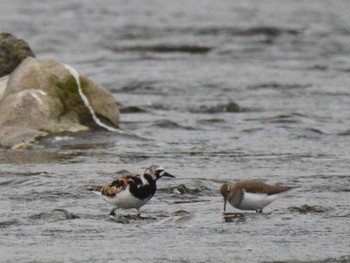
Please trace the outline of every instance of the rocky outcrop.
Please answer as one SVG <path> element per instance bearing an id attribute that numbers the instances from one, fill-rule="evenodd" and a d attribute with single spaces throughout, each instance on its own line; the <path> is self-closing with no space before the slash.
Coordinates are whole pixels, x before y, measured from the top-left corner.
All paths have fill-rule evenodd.
<path id="1" fill-rule="evenodd" d="M 17 38 L 8 33 L 0 33 L 0 78 L 11 73 L 25 58 L 30 57 L 35 57 L 28 44 L 23 40 Z"/>
<path id="2" fill-rule="evenodd" d="M 82 94 L 79 93 L 79 89 L 77 81 L 65 65 L 55 61 L 46 59 L 41 60 L 28 57 L 12 72 L 5 86 L 2 99 L 0 95 L 0 146 L 11 147 L 16 147 L 17 144 L 34 142 L 37 138 L 66 131 L 73 132 L 87 130 L 96 125 L 96 121 L 93 120 L 92 115 L 97 115 L 98 120 L 110 126 L 117 127 L 119 123 L 119 109 L 115 100 L 110 92 L 95 84 L 86 77 L 79 75 L 79 79 Z M 84 96 L 86 100 L 84 103 Z"/>

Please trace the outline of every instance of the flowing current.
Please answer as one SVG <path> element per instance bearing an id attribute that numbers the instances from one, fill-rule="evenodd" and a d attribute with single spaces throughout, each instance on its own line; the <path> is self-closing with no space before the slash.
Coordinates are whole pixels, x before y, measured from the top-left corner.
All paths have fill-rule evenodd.
<path id="1" fill-rule="evenodd" d="M 27 41 L 38 58 L 51 58 L 71 66 L 96 83 L 111 91 L 121 108 L 121 132 L 67 133 L 46 138 L 29 150 L 0 150 L 0 262 L 350 262 L 350 223 L 349 200 L 350 184 L 350 38 L 350 1 L 280 1 L 276 0 L 218 1 L 201 0 L 185 1 L 94 1 L 90 0 L 62 1 L 0 1 L 0 31 L 10 33 Z M 90 184 L 106 184 L 115 178 L 130 173 L 140 173 L 150 163 L 158 163 L 177 178 L 160 178 L 155 196 L 140 210 L 144 219 L 137 218 L 137 210 L 122 210 L 115 220 L 107 216 L 111 207 L 85 188 Z M 271 184 L 278 183 L 296 187 L 264 209 L 264 214 L 246 213 L 223 216 L 223 201 L 218 190 L 223 183 L 244 179 L 257 179 Z M 228 206 L 229 212 L 241 212 Z"/>

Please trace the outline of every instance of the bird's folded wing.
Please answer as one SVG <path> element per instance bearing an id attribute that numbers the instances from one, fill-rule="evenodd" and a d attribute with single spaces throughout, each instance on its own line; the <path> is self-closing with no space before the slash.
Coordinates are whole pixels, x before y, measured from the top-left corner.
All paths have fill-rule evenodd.
<path id="1" fill-rule="evenodd" d="M 128 179 L 124 178 L 118 178 L 110 183 L 109 185 L 105 186 L 101 189 L 101 194 L 109 197 L 113 197 L 114 196 L 121 191 L 126 189 L 126 188 L 128 184 Z"/>

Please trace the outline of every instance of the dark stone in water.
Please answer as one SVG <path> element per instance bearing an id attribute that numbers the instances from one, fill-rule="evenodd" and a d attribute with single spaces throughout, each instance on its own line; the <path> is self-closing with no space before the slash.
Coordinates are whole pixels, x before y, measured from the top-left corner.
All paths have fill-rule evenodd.
<path id="1" fill-rule="evenodd" d="M 18 222 L 18 221 L 14 219 L 12 220 L 4 221 L 0 221 L 0 228 L 4 228 L 9 226 L 17 224 Z"/>
<path id="2" fill-rule="evenodd" d="M 272 82 L 270 83 L 260 83 L 256 85 L 249 86 L 246 88 L 256 90 L 265 89 L 282 90 L 301 89 L 305 89 L 311 87 L 311 85 L 309 84 L 302 85 L 298 84 L 289 84 Z"/>
<path id="3" fill-rule="evenodd" d="M 170 191 L 166 191 L 169 192 L 174 193 L 180 195 L 188 194 L 193 195 L 200 195 L 202 189 L 195 188 L 195 189 L 188 188 L 185 184 L 184 184 L 177 185 L 179 186 L 169 188 Z M 189 201 L 188 199 L 187 201 Z"/>
<path id="4" fill-rule="evenodd" d="M 175 217 L 176 216 L 183 216 L 188 215 L 191 213 L 185 210 L 178 210 L 173 213 Z"/>
<path id="5" fill-rule="evenodd" d="M 200 109 L 191 109 L 192 112 L 197 113 L 208 113 L 212 114 L 217 113 L 221 113 L 225 112 L 234 113 L 241 112 L 241 108 L 240 107 L 237 103 L 233 102 L 229 102 L 226 104 L 219 105 L 213 106 L 202 106 L 198 108 Z"/>
<path id="6" fill-rule="evenodd" d="M 26 57 L 36 57 L 32 51 L 27 43 L 23 40 L 17 38 L 8 33 L 0 33 L 0 77 L 10 74 Z"/>
<path id="7" fill-rule="evenodd" d="M 290 28 L 269 27 L 267 26 L 260 26 L 256 27 L 243 28 L 233 27 L 211 27 L 203 28 L 196 30 L 197 34 L 204 35 L 218 35 L 227 34 L 235 36 L 249 37 L 257 35 L 264 35 L 268 37 L 276 37 L 284 34 L 287 35 L 298 35 L 299 33 L 298 29 Z"/>
<path id="8" fill-rule="evenodd" d="M 54 209 L 54 210 L 46 212 L 44 212 L 30 216 L 31 219 L 36 219 L 36 220 L 40 219 L 49 220 L 67 220 L 76 219 L 80 217 L 76 215 L 72 213 L 71 213 L 64 209 Z"/>
<path id="9" fill-rule="evenodd" d="M 115 216 L 110 216 L 108 217 L 108 221 L 109 221 L 122 224 L 128 224 L 132 221 L 147 220 L 153 220 L 157 219 L 155 217 L 145 216 L 144 217 L 141 213 L 141 216 L 137 214 L 129 214 L 125 215 L 121 214 L 119 214 Z"/>
<path id="10" fill-rule="evenodd" d="M 298 33 L 298 31 L 294 29 L 285 28 L 281 28 L 271 27 L 261 26 L 263 27 L 255 27 L 249 28 L 245 30 L 240 31 L 240 35 L 248 36 L 259 35 L 265 35 L 269 36 L 274 37 L 278 36 L 282 34 L 286 34 L 297 35 Z"/>
<path id="11" fill-rule="evenodd" d="M 223 216 L 224 222 L 230 223 L 233 222 L 239 223 L 240 222 L 244 222 L 246 220 L 245 215 L 246 214 L 240 213 L 224 213 Z"/>
<path id="12" fill-rule="evenodd" d="M 115 217 L 113 216 L 109 216 L 108 219 L 108 221 L 116 223 L 124 224 L 128 224 L 130 223 L 130 219 L 127 218 L 123 216 L 119 216 Z"/>
<path id="13" fill-rule="evenodd" d="M 290 206 L 289 211 L 294 212 L 298 212 L 303 214 L 310 213 L 323 213 L 328 211 L 329 210 L 320 206 L 310 206 L 306 204 L 305 204 L 299 207 L 291 207 Z"/>
<path id="14" fill-rule="evenodd" d="M 188 126 L 183 126 L 173 121 L 167 120 L 160 120 L 155 122 L 154 126 L 161 128 L 172 129 L 176 129 L 191 130 L 195 130 L 195 128 Z"/>
<path id="15" fill-rule="evenodd" d="M 240 108 L 239 105 L 233 102 L 229 102 L 226 106 L 226 112 L 240 112 Z"/>
<path id="16" fill-rule="evenodd" d="M 121 113 L 142 113 L 147 111 L 139 107 L 135 106 L 127 106 L 125 107 L 121 107 L 120 110 Z"/>
<path id="17" fill-rule="evenodd" d="M 157 92 L 158 91 L 156 87 L 155 88 L 155 83 L 151 82 L 131 82 L 133 83 L 129 83 L 126 85 L 116 89 L 115 88 L 111 88 L 110 91 L 120 93 L 120 92 L 125 93 L 136 93 L 136 94 L 140 93 L 145 94 L 152 94 Z"/>
<path id="18" fill-rule="evenodd" d="M 212 47 L 206 46 L 184 45 L 159 44 L 157 45 L 158 44 L 154 45 L 138 45 L 134 46 L 116 47 L 112 47 L 111 49 L 116 52 L 129 51 L 143 52 L 147 52 L 170 53 L 178 52 L 185 53 L 200 54 L 207 53 L 211 51 Z"/>
<path id="19" fill-rule="evenodd" d="M 201 119 L 197 121 L 197 122 L 201 124 L 205 124 L 220 123 L 224 123 L 225 121 L 224 119 L 216 118 L 212 118 L 210 119 Z"/>
<path id="20" fill-rule="evenodd" d="M 178 194 L 181 195 L 186 194 L 184 193 L 189 193 L 189 191 L 187 187 L 186 188 L 185 184 L 180 184 L 180 185 L 176 187 L 173 191 L 173 192 Z"/>

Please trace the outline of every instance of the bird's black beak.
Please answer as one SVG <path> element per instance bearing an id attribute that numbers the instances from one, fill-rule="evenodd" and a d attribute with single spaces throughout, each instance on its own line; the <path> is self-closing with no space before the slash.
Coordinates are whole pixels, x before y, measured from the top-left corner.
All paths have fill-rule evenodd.
<path id="1" fill-rule="evenodd" d="M 226 212 L 226 208 L 227 198 L 224 197 L 224 212 Z"/>
<path id="2" fill-rule="evenodd" d="M 163 172 L 165 173 L 161 176 L 164 177 L 165 176 L 166 177 L 170 177 L 174 178 L 176 177 L 166 172 Z"/>

